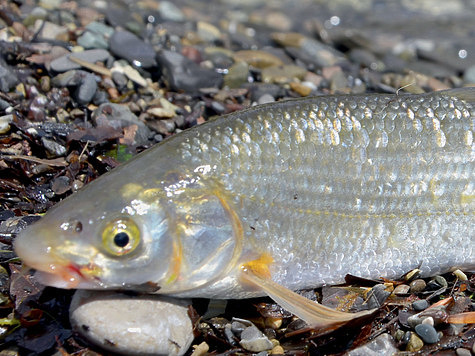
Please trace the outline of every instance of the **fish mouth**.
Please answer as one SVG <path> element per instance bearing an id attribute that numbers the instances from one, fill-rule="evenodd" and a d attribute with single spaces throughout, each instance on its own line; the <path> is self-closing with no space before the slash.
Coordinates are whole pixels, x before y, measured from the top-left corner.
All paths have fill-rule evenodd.
<path id="1" fill-rule="evenodd" d="M 95 289 L 102 288 L 99 280 L 87 278 L 87 276 L 83 274 L 84 269 L 72 263 L 66 264 L 49 264 L 48 269 L 32 266 L 35 270 L 35 277 L 41 284 L 53 287 L 65 289 Z"/>
<path id="2" fill-rule="evenodd" d="M 35 276 L 39 282 L 45 285 L 59 288 L 68 289 L 78 288 L 85 289 L 94 289 L 103 288 L 98 277 L 100 271 L 97 266 L 82 266 L 74 263 L 58 255 L 54 251 L 54 247 L 48 244 L 47 240 L 40 238 L 41 235 L 33 235 L 22 232 L 16 238 L 14 244 L 14 250 L 18 257 L 22 260 L 23 264 L 35 270 Z"/>

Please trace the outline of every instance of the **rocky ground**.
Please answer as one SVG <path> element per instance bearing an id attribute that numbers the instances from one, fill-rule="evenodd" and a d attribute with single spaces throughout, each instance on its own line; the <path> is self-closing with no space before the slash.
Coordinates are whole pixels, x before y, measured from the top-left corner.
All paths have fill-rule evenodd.
<path id="1" fill-rule="evenodd" d="M 41 287 L 30 275 L 20 272 L 21 264 L 11 251 L 15 235 L 60 200 L 134 155 L 173 134 L 217 116 L 258 104 L 294 97 L 335 93 L 396 92 L 419 93 L 475 84 L 475 2 L 470 0 L 420 0 L 393 2 L 374 0 L 298 0 L 144 1 L 61 0 L 0 0 L 0 341 L 1 355 L 65 354 L 84 355 L 106 354 L 72 331 L 68 315 L 72 292 Z M 422 280 L 414 274 L 397 281 L 367 281 L 348 276 L 349 289 L 328 287 L 309 293 L 325 304 L 343 308 L 342 300 L 356 305 L 365 298 L 381 311 L 371 319 L 326 335 L 305 328 L 302 323 L 266 299 L 247 301 L 229 301 L 225 306 L 196 299 L 188 312 L 192 317 L 195 339 L 187 353 L 245 354 L 258 352 L 278 354 L 342 354 L 361 355 L 419 351 L 424 354 L 455 355 L 474 355 L 475 324 L 455 324 L 453 315 L 474 311 L 475 275 L 460 272 Z"/>

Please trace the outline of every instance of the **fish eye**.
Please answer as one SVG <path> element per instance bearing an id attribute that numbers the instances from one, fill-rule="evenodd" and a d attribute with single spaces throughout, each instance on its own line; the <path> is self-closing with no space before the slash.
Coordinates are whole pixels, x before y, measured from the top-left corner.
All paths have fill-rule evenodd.
<path id="1" fill-rule="evenodd" d="M 134 251 L 140 243 L 141 237 L 140 230 L 135 222 L 131 218 L 125 217 L 121 217 L 107 223 L 102 233 L 102 243 L 106 252 L 114 256 L 121 256 L 126 255 Z"/>

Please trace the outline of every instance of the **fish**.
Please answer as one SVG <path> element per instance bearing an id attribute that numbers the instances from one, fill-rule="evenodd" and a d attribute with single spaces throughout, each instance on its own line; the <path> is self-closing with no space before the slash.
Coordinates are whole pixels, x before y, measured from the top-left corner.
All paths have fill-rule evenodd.
<path id="1" fill-rule="evenodd" d="M 281 305 L 315 326 L 339 325 L 369 312 L 345 313 L 330 309 L 299 296 L 294 291 L 344 282 L 346 274 L 372 279 L 399 277 L 411 269 L 419 268 L 423 277 L 445 272 L 453 268 L 470 269 L 474 268 L 475 198 L 475 88 L 461 88 L 416 95 L 367 94 L 309 97 L 271 103 L 228 114 L 172 136 L 95 180 L 78 192 L 58 203 L 36 223 L 22 231 L 16 238 L 14 248 L 23 263 L 32 268 L 44 284 L 60 288 L 136 290 L 145 293 L 162 293 L 177 297 L 244 298 L 269 295 Z"/>

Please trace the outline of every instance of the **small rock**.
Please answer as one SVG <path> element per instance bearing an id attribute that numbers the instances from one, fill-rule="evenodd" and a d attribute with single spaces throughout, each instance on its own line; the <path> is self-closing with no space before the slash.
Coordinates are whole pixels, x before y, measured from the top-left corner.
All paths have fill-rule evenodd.
<path id="1" fill-rule="evenodd" d="M 426 287 L 426 283 L 424 280 L 420 279 L 416 279 L 410 283 L 410 291 L 411 293 L 415 293 L 422 292 Z"/>
<path id="2" fill-rule="evenodd" d="M 84 337 L 105 349 L 115 353 L 128 354 L 183 355 L 189 348 L 194 338 L 192 323 L 188 316 L 188 306 L 192 302 L 188 300 L 169 298 L 156 295 L 149 295 L 129 296 L 122 293 L 89 291 L 82 290 L 75 292 L 70 309 L 70 318 L 73 328 Z"/>
<path id="3" fill-rule="evenodd" d="M 56 157 L 65 156 L 67 152 L 66 148 L 62 145 L 52 140 L 42 136 L 41 140 L 43 144 L 46 149 L 52 156 Z"/>
<path id="4" fill-rule="evenodd" d="M 347 355 L 350 356 L 380 356 L 378 355 L 386 356 L 390 356 L 397 352 L 398 350 L 395 345 L 394 341 L 391 335 L 386 333 L 379 336 L 375 339 L 368 343 L 348 352 Z"/>
<path id="5" fill-rule="evenodd" d="M 89 104 L 96 93 L 97 89 L 97 84 L 95 76 L 89 73 L 83 77 L 80 84 L 77 88 L 75 94 L 76 99 L 79 104 L 84 105 Z"/>
<path id="6" fill-rule="evenodd" d="M 275 102 L 275 98 L 272 95 L 268 94 L 263 94 L 257 101 L 258 104 L 264 104 L 268 103 Z"/>
<path id="7" fill-rule="evenodd" d="M 236 62 L 243 61 L 252 66 L 256 68 L 260 68 L 261 69 L 273 66 L 280 66 L 284 64 L 280 58 L 272 54 L 265 51 L 259 50 L 241 50 L 234 53 L 234 59 Z"/>
<path id="8" fill-rule="evenodd" d="M 466 69 L 464 73 L 463 78 L 465 83 L 475 84 L 475 65 Z"/>
<path id="9" fill-rule="evenodd" d="M 34 32 L 38 34 L 40 38 L 50 40 L 69 41 L 68 28 L 65 26 L 60 26 L 48 21 L 36 20 L 34 27 Z"/>
<path id="10" fill-rule="evenodd" d="M 138 119 L 136 115 L 132 113 L 128 107 L 124 105 L 109 103 L 103 103 L 92 113 L 92 118 L 97 126 L 109 125 L 115 128 L 124 128 L 133 125 L 137 125 L 137 131 L 134 138 L 134 144 L 138 145 L 142 145 L 147 143 L 151 133 L 147 126 L 143 122 Z"/>
<path id="11" fill-rule="evenodd" d="M 284 354 L 284 350 L 282 346 L 278 345 L 274 347 L 273 347 L 271 351 L 271 354 L 274 355 L 282 355 Z"/>
<path id="12" fill-rule="evenodd" d="M 425 310 L 429 305 L 429 303 L 424 299 L 420 300 L 418 300 L 413 302 L 412 305 L 414 309 L 414 310 L 419 311 Z"/>
<path id="13" fill-rule="evenodd" d="M 456 269 L 453 273 L 458 279 L 462 281 L 466 281 L 468 280 L 467 276 L 464 272 L 459 269 Z"/>
<path id="14" fill-rule="evenodd" d="M 265 83 L 270 83 L 283 84 L 292 82 L 296 79 L 301 80 L 304 78 L 307 71 L 306 69 L 299 66 L 293 65 L 284 65 L 282 66 L 272 66 L 264 68 L 261 73 L 262 77 L 262 81 Z"/>
<path id="15" fill-rule="evenodd" d="M 7 93 L 14 87 L 19 83 L 19 81 L 16 75 L 8 65 L 1 60 L 0 61 L 0 91 Z"/>
<path id="16" fill-rule="evenodd" d="M 403 284 L 396 286 L 393 292 L 395 295 L 406 294 L 408 293 L 410 289 L 409 285 Z"/>
<path id="17" fill-rule="evenodd" d="M 222 76 L 213 70 L 202 68 L 194 62 L 179 53 L 167 50 L 162 50 L 157 54 L 157 59 L 162 69 L 163 76 L 171 89 L 177 91 L 183 90 L 192 93 L 198 93 L 200 88 L 214 88 L 221 87 L 223 80 Z"/>
<path id="18" fill-rule="evenodd" d="M 291 82 L 290 84 L 290 88 L 301 96 L 304 97 L 310 95 L 312 91 L 312 88 L 302 83 L 298 82 Z"/>
<path id="19" fill-rule="evenodd" d="M 139 67 L 148 68 L 156 66 L 155 51 L 152 46 L 141 39 L 132 33 L 127 31 L 117 31 L 109 38 L 109 45 L 110 51 L 120 58 L 126 59 L 129 63 Z"/>
<path id="20" fill-rule="evenodd" d="M 461 348 L 457 348 L 456 351 L 456 355 L 459 356 L 471 356 L 471 351 L 469 349 Z M 475 346 L 475 343 L 474 344 Z"/>
<path id="21" fill-rule="evenodd" d="M 4 134 L 8 132 L 10 129 L 10 124 L 13 120 L 13 115 L 11 114 L 7 115 L 5 115 L 0 117 L 0 134 Z"/>
<path id="22" fill-rule="evenodd" d="M 109 46 L 108 41 L 102 35 L 89 31 L 85 31 L 82 35 L 77 38 L 77 44 L 87 49 L 107 49 Z"/>
<path id="23" fill-rule="evenodd" d="M 427 324 L 421 323 L 423 324 L 416 325 L 415 330 L 417 334 L 421 337 L 423 341 L 429 344 L 431 344 L 436 343 L 439 339 L 437 332 L 434 327 L 428 324 Z"/>
<path id="24" fill-rule="evenodd" d="M 65 193 L 70 190 L 71 186 L 70 185 L 70 179 L 66 176 L 61 176 L 56 178 L 55 178 L 52 183 L 51 187 L 54 193 L 58 195 L 61 195 Z"/>
<path id="25" fill-rule="evenodd" d="M 273 345 L 271 341 L 254 325 L 252 325 L 245 328 L 241 333 L 241 338 L 240 345 L 247 350 L 253 352 L 259 352 L 272 349 Z"/>
<path id="26" fill-rule="evenodd" d="M 207 354 L 209 350 L 209 345 L 205 342 L 204 341 L 198 345 L 193 345 L 193 349 L 194 349 L 191 355 L 192 356 L 203 356 Z"/>
<path id="27" fill-rule="evenodd" d="M 180 22 L 185 20 L 185 17 L 183 13 L 180 8 L 179 8 L 173 3 L 169 1 L 161 1 L 158 9 L 160 16 L 163 20 L 167 20 L 171 21 Z"/>
<path id="28" fill-rule="evenodd" d="M 445 288 L 448 287 L 448 284 L 446 280 L 443 276 L 438 275 L 434 277 L 433 280 L 434 281 L 440 286 Z"/>
<path id="29" fill-rule="evenodd" d="M 420 350 L 424 345 L 424 343 L 421 338 L 418 337 L 416 333 L 412 332 L 410 332 L 410 338 L 406 346 L 406 351 L 412 352 L 416 352 Z"/>
<path id="30" fill-rule="evenodd" d="M 239 88 L 243 84 L 248 81 L 249 72 L 249 68 L 248 64 L 242 61 L 239 61 L 233 65 L 229 68 L 227 73 L 224 78 L 224 85 L 230 88 Z"/>

